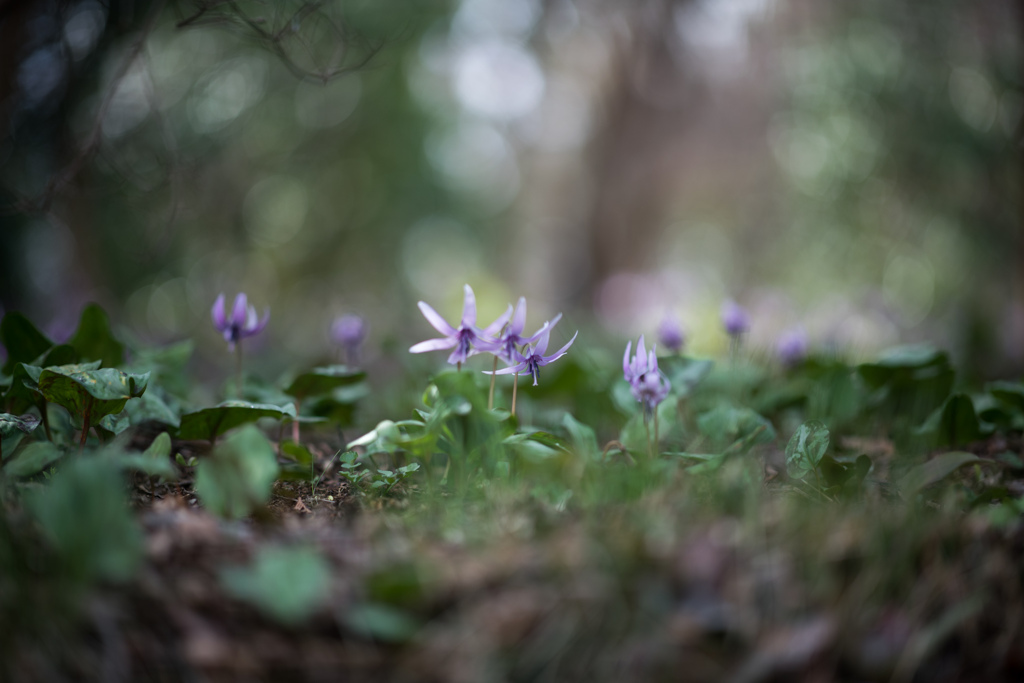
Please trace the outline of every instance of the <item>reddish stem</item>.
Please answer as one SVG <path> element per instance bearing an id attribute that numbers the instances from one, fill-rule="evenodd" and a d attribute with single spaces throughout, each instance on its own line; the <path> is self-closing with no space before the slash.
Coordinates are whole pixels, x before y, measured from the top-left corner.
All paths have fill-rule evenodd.
<path id="1" fill-rule="evenodd" d="M 91 410 L 92 406 L 91 401 L 88 401 L 85 407 L 83 419 L 83 425 L 80 443 L 80 450 L 84 449 L 86 442 L 88 433 L 90 426 Z"/>

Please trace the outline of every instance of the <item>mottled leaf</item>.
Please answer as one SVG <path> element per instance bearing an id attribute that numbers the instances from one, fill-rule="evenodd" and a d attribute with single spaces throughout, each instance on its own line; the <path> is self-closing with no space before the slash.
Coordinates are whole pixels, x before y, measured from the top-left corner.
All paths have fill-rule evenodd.
<path id="1" fill-rule="evenodd" d="M 277 419 L 294 418 L 296 414 L 293 405 L 280 406 L 271 404 L 255 404 L 242 401 L 231 400 L 220 403 L 216 406 L 184 414 L 181 418 L 178 438 L 187 440 L 192 439 L 214 440 L 217 436 L 241 425 L 254 422 L 265 417 Z"/>

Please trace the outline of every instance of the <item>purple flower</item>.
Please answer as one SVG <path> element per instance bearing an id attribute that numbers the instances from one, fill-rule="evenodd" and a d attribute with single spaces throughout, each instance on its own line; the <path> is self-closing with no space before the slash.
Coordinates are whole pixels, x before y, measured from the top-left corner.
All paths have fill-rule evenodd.
<path id="1" fill-rule="evenodd" d="M 799 363 L 806 357 L 808 348 L 808 341 L 806 333 L 802 329 L 794 328 L 781 334 L 777 341 L 776 350 L 779 358 L 784 365 L 791 367 Z"/>
<path id="2" fill-rule="evenodd" d="M 727 333 L 732 337 L 736 337 L 745 333 L 749 330 L 750 324 L 749 315 L 745 309 L 737 304 L 735 301 L 729 300 L 722 306 L 721 313 L 721 317 L 722 323 Z"/>
<path id="3" fill-rule="evenodd" d="M 497 344 L 493 337 L 501 330 L 512 315 L 513 307 L 509 305 L 507 311 L 490 325 L 481 330 L 475 326 L 477 314 L 475 296 L 471 288 L 468 284 L 464 286 L 464 306 L 459 328 L 455 328 L 446 321 L 430 306 L 422 301 L 417 303 L 424 316 L 431 325 L 445 336 L 443 338 L 427 340 L 414 345 L 408 350 L 412 353 L 420 353 L 439 350 L 454 349 L 448 358 L 448 363 L 454 365 L 463 363 L 471 356 L 481 352 L 497 352 Z"/>
<path id="4" fill-rule="evenodd" d="M 236 296 L 230 318 L 225 316 L 225 298 L 222 292 L 216 300 L 211 310 L 212 320 L 217 330 L 221 332 L 229 345 L 229 349 L 233 351 L 236 344 L 244 338 L 256 335 L 265 328 L 269 320 L 269 308 L 266 309 L 262 319 L 258 319 L 255 308 L 247 303 L 246 294 L 240 293 Z"/>
<path id="5" fill-rule="evenodd" d="M 344 349 L 347 363 L 353 365 L 358 364 L 359 348 L 367 333 L 367 326 L 365 322 L 360 316 L 349 314 L 336 318 L 331 327 L 331 337 L 333 341 Z"/>
<path id="6" fill-rule="evenodd" d="M 577 336 L 578 331 L 566 345 L 550 356 L 544 356 L 549 343 L 550 327 L 542 330 L 536 344 L 532 346 L 528 345 L 522 354 L 513 348 L 513 360 L 516 364 L 490 374 L 502 375 L 511 374 L 530 374 L 533 378 L 533 386 L 537 386 L 540 368 L 560 358 L 565 355 Z"/>
<path id="7" fill-rule="evenodd" d="M 636 354 L 631 357 L 632 341 L 628 342 L 623 359 L 623 369 L 624 377 L 630 385 L 632 396 L 644 406 L 645 416 L 649 416 L 668 395 L 671 385 L 666 376 L 659 370 L 657 360 L 655 347 L 648 353 L 645 349 L 644 338 L 642 334 L 638 340 Z"/>
<path id="8" fill-rule="evenodd" d="M 521 336 L 525 327 L 526 313 L 527 308 L 525 298 L 520 297 L 509 325 L 503 329 L 496 341 L 499 348 L 492 352 L 507 363 L 512 364 L 516 362 L 516 353 L 519 347 L 536 342 L 545 331 L 550 332 L 561 318 L 561 314 L 556 315 L 551 321 L 546 322 L 539 330 L 529 337 Z"/>
<path id="9" fill-rule="evenodd" d="M 659 339 L 664 346 L 674 353 L 678 353 L 682 348 L 685 342 L 685 335 L 678 319 L 672 315 L 666 315 L 662 320 L 658 329 Z"/>

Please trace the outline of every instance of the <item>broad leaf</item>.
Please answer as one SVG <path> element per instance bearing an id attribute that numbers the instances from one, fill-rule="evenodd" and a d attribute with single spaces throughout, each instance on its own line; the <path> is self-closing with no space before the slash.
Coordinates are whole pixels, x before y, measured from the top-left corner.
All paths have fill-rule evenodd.
<path id="1" fill-rule="evenodd" d="M 801 425 L 792 436 L 786 447 L 786 463 L 789 476 L 795 479 L 803 479 L 817 467 L 828 449 L 830 438 L 829 430 L 824 424 L 818 421 L 810 421 Z"/>
<path id="2" fill-rule="evenodd" d="M 197 467 L 195 481 L 195 491 L 206 508 L 216 515 L 228 518 L 238 518 L 243 517 L 268 501 L 279 470 L 273 447 L 256 426 L 248 425 L 228 437 L 213 452 L 211 456 L 202 460 Z"/>
<path id="3" fill-rule="evenodd" d="M 411 640 L 416 634 L 419 629 L 419 624 L 408 612 L 389 605 L 373 603 L 364 603 L 350 607 L 342 617 L 342 621 L 347 628 L 363 637 L 386 642 L 399 643 Z"/>
<path id="4" fill-rule="evenodd" d="M 678 356 L 658 358 L 659 368 L 670 380 L 672 393 L 681 398 L 687 397 L 701 382 L 710 372 L 714 364 L 712 360 L 696 359 Z"/>
<path id="5" fill-rule="evenodd" d="M 122 364 L 124 360 L 124 345 L 114 338 L 111 332 L 108 317 L 101 307 L 94 303 L 90 303 L 83 310 L 77 330 L 69 343 L 79 354 L 82 358 L 90 360 L 100 360 L 103 367 L 114 367 Z"/>
<path id="6" fill-rule="evenodd" d="M 150 476 L 159 476 L 167 480 L 173 480 L 177 478 L 178 473 L 170 459 L 172 444 L 169 434 L 165 432 L 160 434 L 143 453 L 125 453 L 117 458 L 118 463 L 125 468 L 141 472 Z"/>
<path id="7" fill-rule="evenodd" d="M 287 441 L 280 445 L 281 455 L 301 465 L 308 470 L 314 459 L 312 453 L 302 444 L 291 441 Z"/>
<path id="8" fill-rule="evenodd" d="M 284 391 L 289 395 L 301 399 L 312 396 L 317 396 L 331 392 L 335 389 L 340 387 L 359 383 L 365 379 L 366 373 L 360 370 L 355 370 L 343 365 L 333 365 L 331 366 L 318 367 L 297 376 Z"/>
<path id="9" fill-rule="evenodd" d="M 978 440 L 984 436 L 983 432 L 970 397 L 965 394 L 955 394 L 948 399 L 942 410 L 937 435 L 937 446 L 957 446 Z"/>
<path id="10" fill-rule="evenodd" d="M 220 403 L 216 406 L 184 414 L 181 418 L 178 438 L 186 440 L 197 439 L 212 441 L 219 435 L 241 425 L 254 422 L 265 417 L 277 419 L 295 418 L 296 414 L 293 405 L 280 406 L 269 404 L 255 404 L 242 401 L 231 400 Z"/>
<path id="11" fill-rule="evenodd" d="M 980 458 L 970 453 L 953 451 L 942 454 L 928 461 L 909 470 L 902 478 L 899 485 L 901 490 L 908 494 L 914 494 L 922 489 L 943 479 L 964 465 L 980 462 Z"/>
<path id="12" fill-rule="evenodd" d="M 55 344 L 44 335 L 22 314 L 18 312 L 8 312 L 0 322 L 0 341 L 8 352 L 7 360 L 0 371 L 8 375 L 12 374 L 14 367 L 19 363 L 30 363 L 50 349 Z"/>
<path id="13" fill-rule="evenodd" d="M 148 373 L 143 375 L 130 375 L 113 368 L 93 370 L 82 370 L 77 366 L 58 366 L 43 369 L 38 378 L 38 389 L 48 401 L 61 405 L 74 414 L 85 418 L 88 414 L 88 423 L 82 425 L 86 429 L 98 423 L 104 416 L 121 412 L 130 398 L 141 396 L 145 390 L 148 382 Z"/>
<path id="14" fill-rule="evenodd" d="M 1001 381 L 990 383 L 986 388 L 995 398 L 1013 408 L 1019 413 L 1024 414 L 1024 383 L 1018 382 L 1009 382 Z"/>
<path id="15" fill-rule="evenodd" d="M 8 437 L 12 435 L 16 432 L 29 433 L 35 429 L 39 423 L 39 419 L 32 415 L 28 414 L 19 416 L 4 413 L 0 415 L 0 437 Z"/>
<path id="16" fill-rule="evenodd" d="M 286 548 L 282 547 L 265 547 L 258 551 L 252 565 L 248 567 L 230 567 L 220 571 L 220 579 L 226 590 L 236 597 L 254 606 L 269 616 L 287 625 L 297 624 L 321 609 L 324 604 L 323 596 L 329 592 L 331 575 L 330 566 L 320 552 L 311 547 Z"/>
<path id="17" fill-rule="evenodd" d="M 744 451 L 756 444 L 769 442 L 776 437 L 774 429 L 768 420 L 756 412 L 746 407 L 735 407 L 724 403 L 700 415 L 697 420 L 698 430 L 717 446 L 734 453 Z"/>
<path id="18" fill-rule="evenodd" d="M 563 416 L 562 425 L 568 434 L 572 449 L 577 455 L 591 461 L 597 461 L 600 457 L 601 453 L 594 430 L 590 427 L 578 421 L 571 414 L 567 413 Z"/>
<path id="19" fill-rule="evenodd" d="M 144 555 L 142 534 L 126 503 L 122 478 L 115 463 L 106 458 L 75 458 L 62 466 L 49 485 L 26 499 L 27 504 L 70 573 L 84 580 L 100 578 L 118 581 L 130 579 L 141 563 Z"/>
<path id="20" fill-rule="evenodd" d="M 53 462 L 61 457 L 62 453 L 56 446 L 49 442 L 44 441 L 32 443 L 20 450 L 16 456 L 7 462 L 2 471 L 7 477 L 26 477 L 34 475 L 40 472 Z"/>

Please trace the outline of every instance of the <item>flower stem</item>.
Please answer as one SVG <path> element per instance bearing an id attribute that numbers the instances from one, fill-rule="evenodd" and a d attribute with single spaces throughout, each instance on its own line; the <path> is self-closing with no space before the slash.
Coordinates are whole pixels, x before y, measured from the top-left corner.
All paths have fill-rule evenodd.
<path id="1" fill-rule="evenodd" d="M 653 450 L 651 440 L 650 424 L 649 420 L 645 419 L 644 422 L 646 434 L 646 438 L 648 447 L 648 456 L 649 460 L 653 459 Z"/>
<path id="2" fill-rule="evenodd" d="M 514 376 L 514 380 L 512 400 L 511 413 L 512 416 L 515 416 L 516 412 L 517 387 L 518 383 L 518 372 L 516 372 Z"/>
<path id="3" fill-rule="evenodd" d="M 243 399 L 243 367 L 242 344 L 240 339 L 236 345 L 236 397 L 239 401 Z"/>
<path id="4" fill-rule="evenodd" d="M 83 418 L 83 425 L 80 442 L 80 450 L 85 448 L 88 432 L 90 427 L 91 409 L 91 401 L 87 401 L 85 407 Z"/>
<path id="5" fill-rule="evenodd" d="M 491 377 L 490 392 L 489 390 L 488 410 L 493 409 L 494 403 L 494 397 L 496 377 L 495 373 L 497 368 L 498 357 L 494 355 L 494 359 Z"/>
<path id="6" fill-rule="evenodd" d="M 462 364 L 460 360 L 458 363 L 457 361 L 457 372 L 461 372 L 461 366 Z"/>
<path id="7" fill-rule="evenodd" d="M 655 405 L 654 412 L 654 444 L 656 452 L 660 454 L 659 424 L 658 419 L 658 409 Z"/>
<path id="8" fill-rule="evenodd" d="M 300 404 L 297 398 L 294 402 L 296 412 L 296 416 L 292 423 L 292 436 L 293 440 L 297 445 L 300 441 L 300 427 L 298 419 L 300 408 Z"/>

